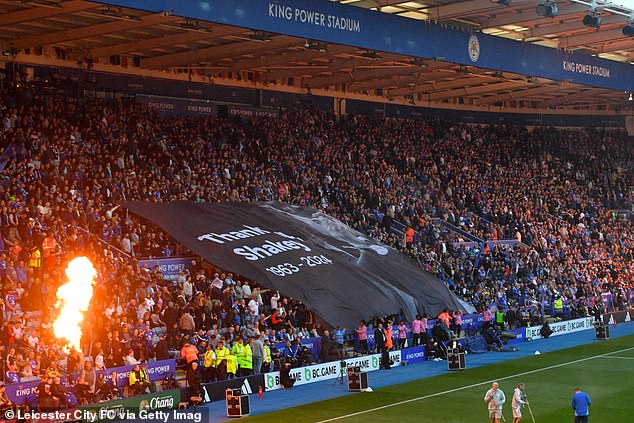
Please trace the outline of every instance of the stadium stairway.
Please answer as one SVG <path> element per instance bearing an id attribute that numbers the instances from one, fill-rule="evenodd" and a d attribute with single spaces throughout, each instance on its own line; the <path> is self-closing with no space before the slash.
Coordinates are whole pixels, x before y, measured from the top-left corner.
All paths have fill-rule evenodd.
<path id="1" fill-rule="evenodd" d="M 333 384 L 333 380 L 327 380 L 322 382 L 297 386 L 289 390 L 280 390 L 265 392 L 261 400 L 257 395 L 250 395 L 251 415 L 262 414 L 315 402 L 355 394 L 347 391 L 347 385 Z M 467 356 L 467 364 L 468 368 L 483 366 L 526 357 L 534 355 L 536 351 L 543 353 L 551 352 L 594 342 L 603 342 L 595 340 L 595 330 L 587 330 L 581 332 L 518 344 L 519 352 L 495 352 Z M 405 366 L 395 367 L 388 371 L 375 371 L 368 374 L 369 386 L 375 389 L 448 373 L 446 361 L 426 361 Z M 233 421 L 226 417 L 225 401 L 216 401 L 208 404 L 210 422 Z M 612 338 L 620 337 L 634 334 L 634 322 L 620 324 L 610 328 Z"/>

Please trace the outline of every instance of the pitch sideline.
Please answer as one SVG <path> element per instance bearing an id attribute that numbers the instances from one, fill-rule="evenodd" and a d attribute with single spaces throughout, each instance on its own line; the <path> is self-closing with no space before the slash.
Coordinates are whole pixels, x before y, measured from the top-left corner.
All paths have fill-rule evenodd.
<path id="1" fill-rule="evenodd" d="M 376 411 L 393 407 L 421 400 L 444 395 L 480 386 L 489 384 L 495 381 L 505 380 L 549 370 L 595 359 L 632 350 L 634 350 L 634 347 L 631 347 L 619 350 L 575 360 L 545 367 L 498 378 L 486 381 L 464 386 L 436 393 L 397 402 L 357 412 L 319 421 L 316 423 L 325 423 L 335 421 L 369 413 Z"/>

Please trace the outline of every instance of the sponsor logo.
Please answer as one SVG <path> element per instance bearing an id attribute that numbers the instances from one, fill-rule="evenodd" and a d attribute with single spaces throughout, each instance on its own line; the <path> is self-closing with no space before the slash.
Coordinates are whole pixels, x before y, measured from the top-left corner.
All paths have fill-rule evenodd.
<path id="1" fill-rule="evenodd" d="M 591 329 L 594 322 L 594 318 L 582 318 L 579 319 L 555 323 L 551 324 L 550 327 L 553 332 L 551 336 L 555 336 L 584 330 Z M 541 326 L 537 326 L 526 328 L 525 334 L 526 338 L 539 339 L 543 337 L 540 335 Z"/>
<path id="2" fill-rule="evenodd" d="M 252 390 L 250 385 L 247 379 L 245 379 L 243 384 L 241 388 L 241 393 L 245 395 L 248 395 L 252 394 Z"/>
<path id="3" fill-rule="evenodd" d="M 267 374 L 266 377 L 266 389 L 269 390 L 280 384 L 278 378 L 270 374 Z"/>
<path id="4" fill-rule="evenodd" d="M 311 370 L 309 368 L 305 368 L 304 371 L 305 379 L 306 381 L 310 381 L 311 379 Z"/>
<path id="5" fill-rule="evenodd" d="M 348 359 L 345 363 L 345 367 L 359 367 L 362 369 L 367 369 L 372 367 L 370 366 L 372 366 L 370 357 L 361 357 L 349 360 Z"/>
<path id="6" fill-rule="evenodd" d="M 425 355 L 423 351 L 416 351 L 418 352 L 408 353 L 406 354 L 405 358 L 406 360 L 410 360 L 418 358 L 424 358 Z"/>
<path id="7" fill-rule="evenodd" d="M 174 397 L 172 396 L 166 396 L 162 397 L 153 397 L 150 401 L 149 407 L 153 410 L 161 408 L 173 408 L 174 406 Z M 147 402 L 146 400 L 143 401 Z"/>
<path id="8" fill-rule="evenodd" d="M 474 34 L 473 34 L 469 37 L 468 44 L 468 50 L 469 56 L 472 62 L 477 62 L 480 56 L 480 45 L 478 37 Z"/>

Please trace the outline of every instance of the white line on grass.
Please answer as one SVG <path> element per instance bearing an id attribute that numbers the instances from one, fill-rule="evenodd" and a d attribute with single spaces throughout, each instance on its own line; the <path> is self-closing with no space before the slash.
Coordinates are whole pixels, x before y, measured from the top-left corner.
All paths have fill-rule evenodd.
<path id="1" fill-rule="evenodd" d="M 408 403 L 439 396 L 483 385 L 489 384 L 495 381 L 505 380 L 536 373 L 552 369 L 570 365 L 598 358 L 609 357 L 610 355 L 624 352 L 634 350 L 634 346 L 629 348 L 623 349 L 607 353 L 584 358 L 564 363 L 549 366 L 508 376 L 498 378 L 453 389 L 397 402 L 369 409 L 320 421 L 316 423 L 325 423 L 343 419 L 369 413 L 376 411 L 393 407 Z"/>
<path id="2" fill-rule="evenodd" d="M 615 359 L 619 359 L 634 360 L 634 357 L 618 356 L 607 356 L 603 358 Z"/>

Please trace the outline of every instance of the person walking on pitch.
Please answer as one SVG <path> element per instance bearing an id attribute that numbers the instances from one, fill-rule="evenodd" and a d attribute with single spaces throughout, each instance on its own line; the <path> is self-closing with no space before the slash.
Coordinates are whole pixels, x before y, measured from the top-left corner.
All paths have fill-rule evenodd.
<path id="1" fill-rule="evenodd" d="M 504 419 L 502 412 L 502 407 L 506 400 L 505 395 L 501 389 L 500 390 L 498 382 L 493 382 L 491 389 L 487 391 L 485 395 L 484 400 L 488 405 L 488 411 L 490 423 L 500 423 L 500 419 Z"/>
<path id="2" fill-rule="evenodd" d="M 520 383 L 515 389 L 512 399 L 512 403 L 513 423 L 520 423 L 522 420 L 522 408 L 527 404 L 526 397 L 524 393 L 524 389 L 525 387 L 523 383 Z"/>
<path id="3" fill-rule="evenodd" d="M 575 388 L 574 391 L 575 393 L 572 400 L 572 407 L 575 412 L 575 423 L 588 423 L 589 407 L 592 403 L 592 402 L 588 394 L 584 392 L 579 388 Z"/>

